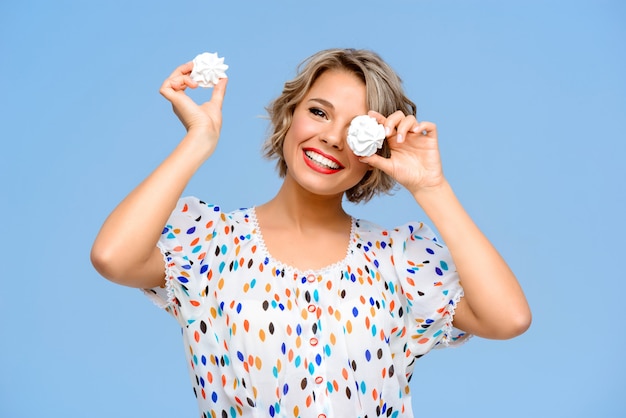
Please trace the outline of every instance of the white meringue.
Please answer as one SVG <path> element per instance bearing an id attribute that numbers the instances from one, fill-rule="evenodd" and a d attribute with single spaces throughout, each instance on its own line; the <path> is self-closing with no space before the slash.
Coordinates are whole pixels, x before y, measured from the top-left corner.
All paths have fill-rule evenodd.
<path id="1" fill-rule="evenodd" d="M 378 123 L 375 118 L 365 115 L 361 115 L 354 118 L 351 122 L 348 132 L 347 141 L 348 145 L 356 156 L 372 156 L 376 151 L 382 147 L 385 137 L 385 131 L 384 126 Z"/>
<path id="2" fill-rule="evenodd" d="M 196 56 L 193 61 L 194 66 L 190 77 L 199 84 L 199 86 L 207 88 L 212 87 L 217 84 L 220 78 L 227 78 L 225 71 L 230 67 L 224 63 L 224 58 L 219 58 L 217 53 L 209 53 L 205 52 Z"/>

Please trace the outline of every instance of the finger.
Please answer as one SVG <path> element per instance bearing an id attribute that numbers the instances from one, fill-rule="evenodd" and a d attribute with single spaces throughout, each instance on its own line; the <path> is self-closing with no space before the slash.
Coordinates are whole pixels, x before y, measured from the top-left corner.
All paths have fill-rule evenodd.
<path id="1" fill-rule="evenodd" d="M 437 137 L 437 131 L 436 124 L 426 121 L 421 121 L 411 128 L 411 132 L 417 133 L 426 136 Z"/>
<path id="2" fill-rule="evenodd" d="M 188 87 L 192 88 L 194 89 L 198 87 L 198 83 L 194 80 L 189 75 L 186 75 L 182 76 L 177 79 L 178 83 L 178 85 L 177 83 L 178 89 L 176 90 L 184 90 Z"/>
<path id="3" fill-rule="evenodd" d="M 413 130 L 418 123 L 414 115 L 406 115 L 401 111 L 397 111 L 387 117 L 385 117 L 381 114 L 375 111 L 368 111 L 368 116 L 375 118 L 378 123 L 385 126 L 385 131 L 387 139 L 394 137 L 397 143 L 402 143 L 409 132 L 414 132 Z"/>
<path id="4" fill-rule="evenodd" d="M 187 86 L 187 81 L 186 81 L 184 76 L 178 76 L 180 77 L 176 77 L 169 79 L 168 87 L 172 90 L 177 91 L 185 90 Z"/>
<path id="5" fill-rule="evenodd" d="M 198 87 L 198 83 L 192 79 L 189 75 L 181 75 L 172 77 L 165 80 L 160 89 L 160 93 L 169 100 L 171 101 L 176 93 L 183 91 L 188 87 L 194 89 Z"/>
<path id="6" fill-rule="evenodd" d="M 368 116 L 372 117 L 380 124 L 384 124 L 384 123 L 386 119 L 383 115 L 373 110 L 369 110 L 371 111 L 368 111 Z"/>
<path id="7" fill-rule="evenodd" d="M 397 136 L 397 129 L 399 124 L 405 117 L 404 113 L 399 110 L 386 117 L 377 112 L 373 111 L 368 112 L 368 115 L 375 118 L 379 124 L 383 124 L 385 131 L 385 135 L 387 139 L 395 138 L 398 143 L 403 141 L 402 135 Z"/>
<path id="8" fill-rule="evenodd" d="M 394 124 L 394 126 L 401 120 L 406 116 L 402 111 L 398 110 L 387 116 L 386 121 L 389 124 Z"/>
<path id="9" fill-rule="evenodd" d="M 388 174 L 389 174 L 392 168 L 392 164 L 389 159 L 383 157 L 377 154 L 372 155 L 367 157 L 362 157 L 358 160 L 369 165 L 370 167 L 378 169 Z"/>
<path id="10" fill-rule="evenodd" d="M 170 74 L 169 78 L 173 78 L 177 76 L 183 75 L 187 75 L 191 73 L 193 69 L 194 65 L 192 61 L 183 64 L 178 67 Z"/>
<path id="11" fill-rule="evenodd" d="M 211 102 L 217 104 L 221 110 L 223 103 L 224 99 L 228 82 L 228 78 L 221 78 L 215 86 L 214 86 L 211 99 Z"/>
<path id="12" fill-rule="evenodd" d="M 411 130 L 413 128 L 418 124 L 416 119 L 414 115 L 409 115 L 402 118 L 399 122 L 396 128 L 397 133 L 396 142 L 400 143 L 404 142 L 407 137 L 407 135 Z"/>
<path id="13" fill-rule="evenodd" d="M 194 63 L 190 61 L 177 67 L 163 83 L 160 89 L 160 93 L 164 96 L 169 99 L 168 94 L 171 90 L 178 91 L 183 90 L 187 87 L 196 88 L 197 84 L 190 76 L 192 70 L 193 70 Z"/>

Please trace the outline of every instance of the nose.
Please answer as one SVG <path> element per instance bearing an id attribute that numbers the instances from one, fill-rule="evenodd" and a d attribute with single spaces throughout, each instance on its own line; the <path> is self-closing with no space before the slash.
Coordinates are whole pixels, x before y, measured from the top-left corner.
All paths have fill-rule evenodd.
<path id="1" fill-rule="evenodd" d="M 321 135 L 321 141 L 334 148 L 339 150 L 343 149 L 346 140 L 347 134 L 347 128 L 341 125 L 342 124 L 331 123 L 327 128 Z"/>

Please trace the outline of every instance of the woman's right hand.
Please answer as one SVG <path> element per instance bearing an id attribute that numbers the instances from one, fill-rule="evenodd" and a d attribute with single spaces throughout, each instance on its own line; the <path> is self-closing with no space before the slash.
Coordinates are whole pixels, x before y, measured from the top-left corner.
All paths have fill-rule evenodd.
<path id="1" fill-rule="evenodd" d="M 196 89 L 199 84 L 193 80 L 190 75 L 193 69 L 193 62 L 188 62 L 178 67 L 163 83 L 159 92 L 172 104 L 173 110 L 182 123 L 189 134 L 204 136 L 209 142 L 212 151 L 216 146 L 220 133 L 222 122 L 222 106 L 228 79 L 220 79 L 213 89 L 211 100 L 199 105 L 190 98 L 184 91 L 188 88 Z"/>
<path id="2" fill-rule="evenodd" d="M 210 101 L 198 105 L 185 92 L 186 88 L 195 88 L 199 85 L 191 79 L 190 75 L 194 64 L 190 62 L 177 68 L 161 86 L 160 93 L 172 103 L 174 111 L 187 130 L 187 134 L 168 157 L 116 207 L 105 221 L 93 244 L 91 258 L 93 265 L 100 274 L 112 281 L 129 286 L 148 288 L 163 285 L 165 280 L 164 273 L 163 257 L 156 246 L 164 226 L 189 181 L 197 170 L 212 153 L 218 141 L 222 122 L 222 104 L 226 88 L 227 80 L 222 78 L 214 88 Z"/>

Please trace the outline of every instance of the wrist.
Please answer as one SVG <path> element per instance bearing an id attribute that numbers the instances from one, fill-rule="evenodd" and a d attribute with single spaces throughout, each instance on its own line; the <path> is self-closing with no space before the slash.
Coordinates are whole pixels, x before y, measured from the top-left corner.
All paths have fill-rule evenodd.
<path id="1" fill-rule="evenodd" d="M 213 135 L 210 131 L 199 128 L 192 128 L 187 133 L 179 145 L 181 147 L 189 153 L 189 157 L 193 160 L 200 159 L 202 163 L 213 154 L 217 144 L 217 138 L 213 138 Z"/>
<path id="2" fill-rule="evenodd" d="M 443 222 L 447 223 L 452 221 L 459 213 L 463 211 L 462 207 L 450 184 L 445 180 L 436 185 L 419 189 L 417 192 L 413 193 L 413 197 L 428 217 L 440 228 L 439 224 Z"/>
<path id="3" fill-rule="evenodd" d="M 471 221 L 454 192 L 450 184 L 446 181 L 435 186 L 421 189 L 413 195 L 416 201 L 426 215 L 433 223 L 441 235 L 444 242 L 448 242 L 448 240 L 466 226 Z"/>
<path id="4" fill-rule="evenodd" d="M 444 178 L 439 182 L 431 186 L 421 187 L 411 192 L 412 195 L 417 202 L 422 206 L 427 203 L 431 201 L 439 200 L 447 196 L 453 195 L 452 189 L 448 181 Z"/>

